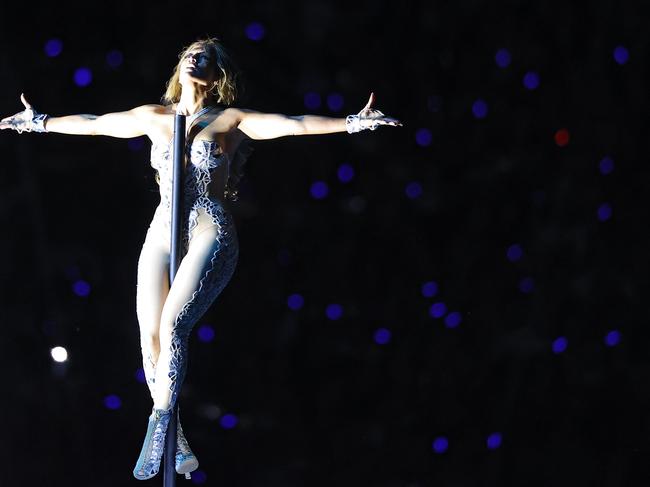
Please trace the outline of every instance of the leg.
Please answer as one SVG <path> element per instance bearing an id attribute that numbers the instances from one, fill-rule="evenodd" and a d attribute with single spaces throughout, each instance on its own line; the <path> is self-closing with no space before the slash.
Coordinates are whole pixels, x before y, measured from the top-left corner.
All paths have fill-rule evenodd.
<path id="1" fill-rule="evenodd" d="M 160 351 L 160 343 L 159 339 L 160 323 L 164 303 L 169 291 L 169 251 L 161 239 L 160 233 L 153 222 L 154 227 L 149 230 L 141 251 L 138 263 L 137 279 L 136 308 L 140 331 L 140 336 L 144 370 L 146 379 L 152 398 L 154 394 L 154 382 L 156 365 Z"/>
<path id="2" fill-rule="evenodd" d="M 164 304 L 160 324 L 160 350 L 155 379 L 154 408 L 167 410 L 174 405 L 187 368 L 187 344 L 192 327 L 201 317 L 224 288 L 232 276 L 238 257 L 238 250 L 235 230 L 233 226 L 224 222 L 224 226 L 211 224 L 195 233 L 190 242 L 188 251 L 181 263 Z"/>

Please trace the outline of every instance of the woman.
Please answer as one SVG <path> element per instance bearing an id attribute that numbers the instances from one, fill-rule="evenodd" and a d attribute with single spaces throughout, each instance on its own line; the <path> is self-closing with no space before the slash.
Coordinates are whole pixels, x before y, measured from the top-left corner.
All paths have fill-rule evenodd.
<path id="1" fill-rule="evenodd" d="M 245 141 L 269 139 L 291 135 L 307 135 L 345 132 L 352 133 L 382 125 L 402 125 L 397 121 L 372 108 L 374 95 L 358 114 L 337 118 L 308 115 L 287 116 L 231 107 L 236 97 L 235 70 L 232 61 L 217 38 L 197 40 L 183 51 L 167 86 L 162 105 L 143 105 L 127 111 L 98 116 L 85 114 L 56 117 L 38 113 L 21 94 L 25 110 L 0 121 L 0 129 L 84 135 L 102 135 L 124 138 L 146 135 L 152 140 L 151 165 L 157 172 L 161 198 L 146 235 L 138 263 L 136 302 L 144 369 L 153 404 L 144 443 L 133 473 L 136 478 L 144 480 L 152 477 L 158 472 L 164 448 L 165 433 L 186 371 L 188 338 L 192 328 L 231 279 L 238 257 L 238 241 L 232 218 L 222 203 L 227 199 L 235 199 L 242 166 L 247 156 Z M 182 223 L 183 257 L 171 287 L 169 281 L 172 162 L 171 151 L 175 113 L 187 115 L 187 153 Z M 175 464 L 178 474 L 188 474 L 198 468 L 198 462 L 188 445 L 179 422 Z"/>

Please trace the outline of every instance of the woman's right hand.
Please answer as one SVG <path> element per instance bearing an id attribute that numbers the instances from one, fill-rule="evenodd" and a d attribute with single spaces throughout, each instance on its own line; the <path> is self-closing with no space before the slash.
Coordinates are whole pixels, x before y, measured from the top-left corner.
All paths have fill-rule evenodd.
<path id="1" fill-rule="evenodd" d="M 21 95 L 21 101 L 25 107 L 25 110 L 9 117 L 3 118 L 0 122 L 0 130 L 9 129 L 15 130 L 19 133 L 26 132 L 46 132 L 44 125 L 47 115 L 37 113 L 29 102 L 28 103 L 23 93 Z"/>

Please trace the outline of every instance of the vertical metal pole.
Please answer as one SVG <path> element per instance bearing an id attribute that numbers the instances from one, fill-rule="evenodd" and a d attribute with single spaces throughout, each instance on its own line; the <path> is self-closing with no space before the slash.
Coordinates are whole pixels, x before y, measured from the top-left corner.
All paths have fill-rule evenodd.
<path id="1" fill-rule="evenodd" d="M 181 255 L 181 236 L 183 209 L 182 205 L 183 201 L 183 177 L 185 157 L 186 116 L 176 112 L 174 123 L 173 166 L 172 201 L 171 230 L 171 244 L 169 278 L 170 286 L 174 279 L 180 263 Z M 164 487 L 175 487 L 176 483 L 175 461 L 177 428 L 178 395 L 166 433 L 164 460 Z"/>

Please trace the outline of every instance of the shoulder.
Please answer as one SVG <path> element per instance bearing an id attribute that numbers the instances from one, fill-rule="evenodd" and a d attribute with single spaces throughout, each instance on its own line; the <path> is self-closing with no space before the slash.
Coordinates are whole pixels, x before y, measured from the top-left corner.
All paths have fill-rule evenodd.
<path id="1" fill-rule="evenodd" d="M 170 113 L 169 112 L 169 107 L 157 104 L 148 104 L 135 107 L 130 110 L 133 114 L 144 117 Z"/>

